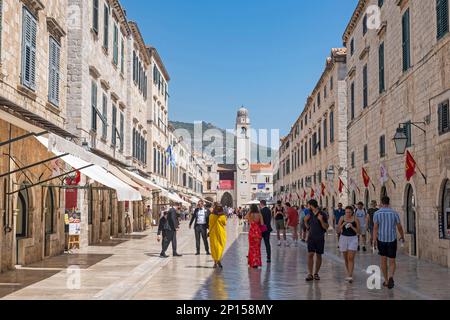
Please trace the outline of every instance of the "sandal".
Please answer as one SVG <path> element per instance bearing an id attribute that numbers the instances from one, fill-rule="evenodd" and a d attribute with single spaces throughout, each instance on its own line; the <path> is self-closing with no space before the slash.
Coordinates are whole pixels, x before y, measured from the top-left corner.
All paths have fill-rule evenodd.
<path id="1" fill-rule="evenodd" d="M 317 274 L 314 275 L 314 280 L 319 281 L 321 280 L 319 275 Z"/>
<path id="2" fill-rule="evenodd" d="M 315 280 L 314 279 L 314 278 L 310 273 L 310 276 L 309 274 L 305 280 L 308 282 Z"/>

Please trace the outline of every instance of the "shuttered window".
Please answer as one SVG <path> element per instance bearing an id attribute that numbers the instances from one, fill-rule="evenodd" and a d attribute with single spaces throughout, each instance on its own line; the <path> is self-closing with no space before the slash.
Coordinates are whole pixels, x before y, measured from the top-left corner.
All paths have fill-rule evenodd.
<path id="1" fill-rule="evenodd" d="M 112 145 L 115 146 L 116 146 L 117 142 L 117 131 L 116 133 L 117 127 L 117 108 L 113 103 L 112 110 Z"/>
<path id="2" fill-rule="evenodd" d="M 113 61 L 114 65 L 118 66 L 119 60 L 119 39 L 118 28 L 116 24 L 114 24 L 113 39 Z"/>
<path id="3" fill-rule="evenodd" d="M 403 71 L 406 71 L 410 68 L 411 64 L 410 41 L 410 12 L 408 8 L 403 15 L 402 20 L 402 39 L 403 61 Z"/>
<path id="4" fill-rule="evenodd" d="M 324 141 L 323 143 L 325 149 L 328 145 L 328 128 L 327 121 L 326 117 L 323 121 L 323 136 Z"/>
<path id="5" fill-rule="evenodd" d="M 124 148 L 124 117 L 123 113 L 120 113 L 120 122 L 119 126 L 120 138 L 120 152 L 123 152 Z"/>
<path id="6" fill-rule="evenodd" d="M 61 49 L 59 45 L 54 38 L 50 37 L 49 40 L 49 75 L 48 82 L 49 88 L 48 98 L 51 103 L 56 106 L 59 106 L 60 98 L 60 53 Z"/>
<path id="7" fill-rule="evenodd" d="M 124 41 L 125 40 L 121 39 L 121 73 L 124 74 L 124 67 L 125 63 L 124 58 L 125 55 L 124 50 Z"/>
<path id="8" fill-rule="evenodd" d="M 99 0 L 93 0 L 93 27 L 92 27 L 94 32 L 98 34 L 99 20 Z"/>
<path id="9" fill-rule="evenodd" d="M 436 0 L 437 18 L 437 37 L 438 41 L 440 39 L 449 32 L 449 17 L 448 0 Z"/>
<path id="10" fill-rule="evenodd" d="M 105 3 L 104 10 L 104 28 L 103 43 L 103 47 L 106 49 L 110 48 L 109 47 L 109 8 Z"/>
<path id="11" fill-rule="evenodd" d="M 351 164 L 352 168 L 355 168 L 355 154 L 353 151 L 351 154 Z"/>
<path id="12" fill-rule="evenodd" d="M 96 132 L 97 128 L 97 84 L 93 82 L 92 81 L 91 90 L 91 130 L 95 132 Z"/>
<path id="13" fill-rule="evenodd" d="M 381 43 L 379 47 L 379 92 L 380 94 L 385 91 L 385 76 L 384 57 L 384 43 Z"/>
<path id="14" fill-rule="evenodd" d="M 438 126 L 439 134 L 441 135 L 450 132 L 450 123 L 449 104 L 449 100 L 446 101 L 438 105 Z"/>
<path id="15" fill-rule="evenodd" d="M 404 126 L 404 134 L 405 134 L 407 138 L 407 142 L 406 147 L 408 147 L 408 148 L 412 146 L 412 138 L 411 121 L 408 121 Z"/>
<path id="16" fill-rule="evenodd" d="M 107 139 L 107 118 L 108 100 L 106 94 L 103 94 L 102 107 L 102 113 L 103 117 L 102 122 L 102 137 L 105 139 Z"/>
<path id="17" fill-rule="evenodd" d="M 363 108 L 366 108 L 368 105 L 368 68 L 366 64 L 363 69 Z"/>
<path id="18" fill-rule="evenodd" d="M 21 78 L 22 84 L 30 89 L 35 90 L 36 86 L 35 81 L 36 57 L 36 48 L 37 26 L 37 22 L 34 16 L 24 7 L 23 10 L 22 37 L 23 41 L 22 50 L 22 71 Z"/>
<path id="19" fill-rule="evenodd" d="M 351 85 L 350 93 L 351 97 L 350 96 L 351 106 L 351 119 L 353 120 L 355 117 L 355 86 L 353 82 Z"/>
<path id="20" fill-rule="evenodd" d="M 386 156 L 386 149 L 385 144 L 386 140 L 385 135 L 384 135 L 380 137 L 379 141 L 380 157 L 381 158 L 382 158 Z"/>
<path id="21" fill-rule="evenodd" d="M 366 14 L 363 19 L 363 35 L 365 35 L 367 33 L 368 29 L 367 23 L 368 19 L 367 14 Z"/>
<path id="22" fill-rule="evenodd" d="M 364 147 L 364 163 L 368 163 L 368 147 L 366 144 Z"/>
<path id="23" fill-rule="evenodd" d="M 334 111 L 331 111 L 330 114 L 330 143 L 333 143 L 335 139 L 334 126 Z"/>

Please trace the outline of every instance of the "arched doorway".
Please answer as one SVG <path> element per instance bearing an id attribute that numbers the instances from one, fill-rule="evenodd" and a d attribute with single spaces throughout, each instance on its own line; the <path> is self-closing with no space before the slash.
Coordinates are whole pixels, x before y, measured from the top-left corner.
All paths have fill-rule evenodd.
<path id="1" fill-rule="evenodd" d="M 45 200 L 44 213 L 45 211 L 45 227 L 44 250 L 44 254 L 46 257 L 50 255 L 50 236 L 55 233 L 55 228 L 54 228 L 56 220 L 55 213 L 55 196 L 53 188 L 48 188 Z"/>
<path id="2" fill-rule="evenodd" d="M 406 196 L 405 201 L 406 213 L 406 217 L 407 233 L 411 235 L 411 244 L 410 253 L 413 257 L 417 255 L 416 222 L 416 200 L 413 188 L 409 183 L 406 187 Z"/>
<path id="3" fill-rule="evenodd" d="M 21 190 L 18 194 L 16 206 L 17 213 L 15 226 L 16 228 L 16 264 L 19 265 L 23 264 L 24 257 L 19 255 L 20 250 L 19 249 L 20 240 L 24 239 L 29 237 L 29 199 L 28 190 L 24 189 L 27 185 L 21 185 L 20 188 L 24 190 Z"/>
<path id="4" fill-rule="evenodd" d="M 232 207 L 234 206 L 233 199 L 232 195 L 228 192 L 226 192 L 222 197 L 221 201 L 221 205 L 224 207 Z"/>

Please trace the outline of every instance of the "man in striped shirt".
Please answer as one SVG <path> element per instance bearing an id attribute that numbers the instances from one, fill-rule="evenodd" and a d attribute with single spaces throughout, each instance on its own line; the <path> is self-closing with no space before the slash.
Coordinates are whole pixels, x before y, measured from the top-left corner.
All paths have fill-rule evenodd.
<path id="1" fill-rule="evenodd" d="M 384 286 L 393 289 L 395 285 L 393 277 L 395 273 L 396 267 L 397 243 L 397 229 L 401 236 L 400 241 L 404 242 L 404 233 L 399 214 L 390 208 L 390 197 L 383 197 L 382 202 L 382 208 L 375 213 L 374 218 L 374 243 L 378 248 L 381 259 L 381 268 L 385 279 Z M 388 258 L 389 260 L 389 273 L 388 270 Z"/>

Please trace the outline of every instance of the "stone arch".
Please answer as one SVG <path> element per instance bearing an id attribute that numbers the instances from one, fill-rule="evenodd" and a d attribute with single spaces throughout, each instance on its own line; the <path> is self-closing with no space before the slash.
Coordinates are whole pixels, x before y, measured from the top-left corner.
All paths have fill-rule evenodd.
<path id="1" fill-rule="evenodd" d="M 221 205 L 225 207 L 225 206 L 230 207 L 234 207 L 234 203 L 232 195 L 228 192 L 225 192 L 222 197 L 221 200 Z"/>

